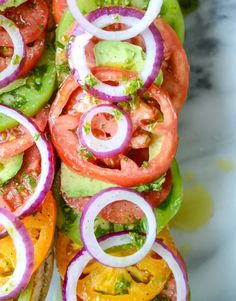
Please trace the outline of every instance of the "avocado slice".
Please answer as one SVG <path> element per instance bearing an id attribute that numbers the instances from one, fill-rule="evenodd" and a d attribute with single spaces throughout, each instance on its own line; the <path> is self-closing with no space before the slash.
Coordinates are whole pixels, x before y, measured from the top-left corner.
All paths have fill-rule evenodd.
<path id="1" fill-rule="evenodd" d="M 0 11 L 3 11 L 7 9 L 7 8 L 20 6 L 22 4 L 28 0 L 8 0 L 8 1 L 1 5 L 0 6 Z"/>
<path id="2" fill-rule="evenodd" d="M 0 103 L 8 105 L 19 110 L 23 113 L 28 116 L 33 116 L 47 103 L 51 96 L 55 88 L 56 84 L 55 54 L 54 47 L 51 45 L 47 45 L 44 52 L 43 56 L 37 65 L 23 81 L 12 83 L 12 88 L 5 87 L 8 91 L 0 95 Z M 15 121 L 1 114 L 0 115 L 0 132 L 13 127 L 17 125 Z M 19 86 L 19 83 L 24 84 Z M 16 85 L 14 90 L 14 85 Z"/>
<path id="3" fill-rule="evenodd" d="M 66 194 L 68 198 L 69 197 L 81 197 L 92 196 L 97 193 L 104 189 L 112 187 L 114 187 L 114 184 L 109 183 L 102 181 L 83 176 L 74 172 L 71 170 L 62 162 L 61 167 L 61 192 Z"/>
<path id="4" fill-rule="evenodd" d="M 145 54 L 140 46 L 134 45 L 130 43 L 126 42 L 118 41 L 102 41 L 95 45 L 94 50 L 95 57 L 97 66 L 103 66 L 120 67 L 130 71 L 140 73 L 143 69 L 145 62 Z"/>
<path id="5" fill-rule="evenodd" d="M 0 160 L 0 185 L 4 184 L 5 183 L 16 175 L 22 166 L 24 153 L 22 153 L 12 157 Z"/>
<path id="6" fill-rule="evenodd" d="M 53 186 L 53 192 L 58 204 L 58 214 L 57 225 L 59 229 L 63 231 L 77 244 L 81 244 L 80 235 L 80 221 L 81 213 L 75 211 L 67 205 L 61 196 L 59 189 L 61 187 L 61 191 L 72 197 L 91 196 L 103 189 L 111 187 L 111 184 L 94 179 L 89 179 L 73 172 L 62 163 L 61 178 L 61 185 L 60 184 L 60 173 L 58 173 Z M 158 233 L 164 229 L 168 224 L 170 220 L 174 217 L 180 208 L 183 196 L 183 182 L 179 170 L 178 164 L 176 160 L 173 160 L 171 167 L 172 177 L 172 188 L 170 193 L 166 200 L 161 205 L 154 209 L 155 214 L 158 222 Z M 127 225 L 113 224 L 99 217 L 95 220 L 95 233 L 98 238 L 108 233 L 126 230 L 132 230 L 138 233 L 145 233 L 146 229 L 146 218 L 144 218 L 131 225 Z M 70 185 L 69 189 L 64 185 Z M 68 181 L 64 180 L 68 177 Z M 71 185 L 72 180 L 74 183 Z"/>

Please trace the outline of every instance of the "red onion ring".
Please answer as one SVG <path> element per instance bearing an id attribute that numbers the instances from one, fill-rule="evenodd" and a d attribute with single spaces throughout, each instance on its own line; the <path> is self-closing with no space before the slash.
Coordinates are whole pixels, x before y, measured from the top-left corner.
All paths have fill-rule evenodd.
<path id="1" fill-rule="evenodd" d="M 16 266 L 14 272 L 10 278 L 4 285 L 0 287 L 0 301 L 7 300 L 17 297 L 22 290 L 27 286 L 31 278 L 34 266 L 34 247 L 31 239 L 29 234 L 23 224 L 11 213 L 7 209 L 0 208 L 0 223 L 7 231 L 12 239 L 16 250 Z"/>
<path id="2" fill-rule="evenodd" d="M 78 129 L 79 137 L 82 145 L 85 147 L 98 158 L 106 158 L 115 156 L 123 152 L 127 147 L 130 141 L 132 133 L 132 124 L 130 118 L 122 111 L 115 106 L 109 105 L 98 105 L 82 115 L 79 128 Z M 110 139 L 104 140 L 105 139 L 100 139 L 94 136 L 91 129 L 86 131 L 85 125 L 91 125 L 92 120 L 98 113 L 106 113 L 114 116 L 117 122 L 118 129 L 114 136 Z"/>
<path id="3" fill-rule="evenodd" d="M 152 250 L 162 257 L 166 262 L 171 270 L 174 276 L 176 282 L 177 292 L 177 301 L 188 301 L 188 282 L 186 273 L 180 261 L 176 255 L 165 245 L 156 238 L 152 248 Z M 76 293 L 77 283 L 84 269 L 89 262 L 89 261 L 93 259 L 85 248 L 81 249 L 71 261 L 68 266 L 64 280 L 62 289 L 63 301 L 77 301 Z M 126 244 L 132 243 L 132 240 L 128 232 L 120 232 L 118 233 L 114 233 L 103 237 L 99 240 L 103 249 L 107 249 L 111 248 L 115 246 L 120 246 Z"/>
<path id="4" fill-rule="evenodd" d="M 71 13 L 76 20 L 86 31 L 92 35 L 104 40 L 127 40 L 134 37 L 138 35 L 150 26 L 151 23 L 153 22 L 160 12 L 163 1 L 161 0 L 151 0 L 147 9 L 146 13 L 141 17 L 139 22 L 136 21 L 131 28 L 125 30 L 119 31 L 114 32 L 114 31 L 109 32 L 100 28 L 93 24 L 92 25 L 89 17 L 90 13 L 87 17 L 84 17 L 79 8 L 76 0 L 67 0 L 68 5 Z M 116 14 L 121 15 L 119 12 L 115 12 L 113 7 L 106 7 L 107 15 L 111 14 L 116 15 Z M 103 9 L 99 10 L 96 10 L 97 14 Z M 129 8 L 124 8 L 125 9 L 129 10 Z M 118 7 L 122 10 L 122 7 Z"/>
<path id="5" fill-rule="evenodd" d="M 25 47 L 24 43 L 23 38 L 19 30 L 16 26 L 13 21 L 0 14 L 0 26 L 1 26 L 6 30 L 10 37 L 14 46 L 14 52 L 11 60 L 9 64 L 4 70 L 0 72 L 0 88 L 2 88 L 6 86 L 17 78 L 18 74 L 19 75 L 25 53 Z"/>
<path id="6" fill-rule="evenodd" d="M 44 134 L 39 131 L 37 127 L 32 120 L 17 110 L 13 109 L 10 107 L 4 105 L 0 105 L 0 113 L 1 113 L 15 120 L 19 123 L 23 125 L 34 138 L 36 146 L 38 147 L 41 157 L 41 175 L 38 183 L 36 187 L 34 192 L 24 205 L 18 210 L 14 214 L 19 217 L 22 217 L 30 214 L 35 211 L 40 207 L 52 185 L 54 176 L 54 156 L 52 148 L 50 144 L 45 137 Z"/>
<path id="7" fill-rule="evenodd" d="M 126 89 L 127 83 L 116 86 L 112 86 L 103 83 L 97 79 L 94 85 L 92 86 L 87 83 L 87 78 L 94 77 L 88 67 L 86 61 L 85 49 L 92 37 L 90 34 L 85 31 L 78 25 L 73 33 L 69 44 L 68 53 L 69 64 L 73 75 L 81 86 L 87 86 L 88 92 L 92 95 L 98 98 L 109 101 L 114 102 L 126 101 L 131 99 L 131 96 L 127 94 Z M 140 35 L 143 37 L 146 47 L 146 62 L 143 71 L 139 74 L 139 78 L 143 81 L 143 87 L 136 91 L 139 95 L 146 91 L 152 84 L 159 73 L 163 59 L 164 48 L 163 41 L 159 32 L 154 23 L 152 24 Z M 121 22 L 129 26 L 133 25 L 143 17 L 143 13 L 133 8 L 113 7 L 109 8 L 102 8 L 97 10 L 90 14 L 88 18 L 99 27 L 103 27 L 115 23 L 114 18 L 114 14 L 120 14 L 122 18 Z"/>
<path id="8" fill-rule="evenodd" d="M 103 190 L 99 193 L 92 197 L 86 206 L 82 214 L 80 224 L 81 238 L 84 245 L 89 254 L 98 261 L 103 264 L 108 266 L 115 267 L 123 268 L 135 264 L 144 258 L 151 249 L 156 237 L 157 228 L 157 224 L 155 215 L 152 208 L 142 195 L 133 190 L 119 187 L 111 188 Z M 100 246 L 96 238 L 94 231 L 94 223 L 95 219 L 101 210 L 111 203 L 121 200 L 125 200 L 129 201 L 139 207 L 143 211 L 147 218 L 147 237 L 143 247 L 139 249 L 136 253 L 126 257 L 118 257 L 112 256 L 104 252 Z"/>

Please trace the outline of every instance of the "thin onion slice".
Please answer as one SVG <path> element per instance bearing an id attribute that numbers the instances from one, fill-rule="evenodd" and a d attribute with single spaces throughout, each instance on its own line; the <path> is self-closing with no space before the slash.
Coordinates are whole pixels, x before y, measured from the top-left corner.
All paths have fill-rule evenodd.
<path id="1" fill-rule="evenodd" d="M 177 291 L 177 297 L 176 301 L 188 301 L 188 282 L 186 272 L 177 256 L 165 245 L 160 241 L 156 239 L 151 249 L 164 259 L 173 273 L 175 279 Z M 89 262 L 89 261 L 93 259 L 92 257 L 84 247 L 83 249 L 79 251 L 71 261 L 67 269 L 63 284 L 63 301 L 77 301 L 76 293 L 77 283 L 84 269 Z M 114 233 L 103 237 L 100 240 L 101 247 L 105 250 L 111 248 L 115 246 L 119 246 L 132 243 L 132 239 L 130 235 L 126 232 L 121 232 L 119 233 Z"/>
<path id="2" fill-rule="evenodd" d="M 127 147 L 130 141 L 132 133 L 132 124 L 130 118 L 123 112 L 115 106 L 109 105 L 99 105 L 86 112 L 81 118 L 80 125 L 78 129 L 79 135 L 80 140 L 82 145 L 99 158 L 106 158 L 115 156 L 123 152 Z M 114 136 L 109 139 L 100 139 L 94 136 L 91 127 L 93 118 L 98 114 L 108 114 L 114 117 L 117 123 L 117 130 Z"/>
<path id="3" fill-rule="evenodd" d="M 16 79 L 20 72 L 21 67 L 25 53 L 25 47 L 24 43 L 23 38 L 18 28 L 14 23 L 13 21 L 0 14 L 0 27 L 2 27 L 6 30 L 10 37 L 12 41 L 14 48 L 14 52 L 11 60 L 7 67 L 2 71 L 0 73 L 0 88 L 3 88 Z"/>
<path id="4" fill-rule="evenodd" d="M 144 258 L 148 253 L 151 249 L 156 237 L 157 228 L 157 224 L 156 220 L 155 215 L 152 208 L 142 195 L 130 189 L 116 187 L 112 188 L 106 189 L 97 194 L 93 197 L 91 199 L 86 206 L 82 214 L 80 227 L 82 241 L 86 249 L 91 256 L 101 263 L 105 265 L 113 267 L 122 268 L 135 264 Z M 102 209 L 108 205 L 114 202 L 124 200 L 131 202 L 140 208 L 144 213 L 147 218 L 147 233 L 146 240 L 143 246 L 134 254 L 124 257 L 118 257 L 112 256 L 104 252 L 100 246 L 96 238 L 94 231 L 94 225 L 95 219 Z"/>
<path id="5" fill-rule="evenodd" d="M 11 213 L 6 209 L 0 208 L 0 225 L 4 227 L 7 231 L 12 239 L 16 250 L 16 266 L 13 274 L 4 285 L 0 287 L 0 301 L 7 300 L 17 297 L 19 294 L 28 284 L 32 275 L 34 264 L 34 246 L 29 234 L 23 224 Z"/>
<path id="6" fill-rule="evenodd" d="M 16 110 L 4 105 L 0 105 L 0 113 L 1 113 L 15 120 L 19 123 L 24 126 L 34 139 L 40 153 L 41 157 L 41 175 L 34 192 L 29 198 L 25 204 L 20 207 L 20 209 L 16 210 L 14 213 L 16 216 L 21 217 L 28 215 L 37 210 L 42 204 L 48 192 L 51 188 L 53 182 L 54 174 L 54 156 L 52 148 L 50 144 L 45 137 L 45 135 L 39 131 L 37 127 L 32 120 L 17 110 Z"/>
<path id="7" fill-rule="evenodd" d="M 85 31 L 78 25 L 74 31 L 71 38 L 68 49 L 68 54 L 69 64 L 73 75 L 81 86 L 86 86 L 90 94 L 98 98 L 109 101 L 114 102 L 126 101 L 132 99 L 126 86 L 130 84 L 126 80 L 117 86 L 113 86 L 103 83 L 93 76 L 86 63 L 86 47 L 92 38 L 92 35 Z M 144 41 L 146 49 L 146 58 L 144 67 L 142 71 L 138 76 L 142 83 L 142 87 L 136 90 L 139 95 L 146 91 L 152 84 L 159 73 L 163 59 L 164 48 L 163 41 L 159 32 L 155 25 L 156 24 L 151 24 L 141 35 Z M 121 17 L 121 23 L 131 26 L 141 19 L 143 15 L 143 13 L 135 9 L 118 7 L 113 7 L 112 12 L 113 14 L 107 14 L 107 9 L 105 8 L 97 10 L 90 15 L 93 22 L 99 27 L 104 27 L 115 23 L 113 13 L 120 13 Z M 92 85 L 90 83 L 92 77 Z"/>
<path id="8" fill-rule="evenodd" d="M 79 8 L 76 0 L 67 0 L 68 5 L 71 13 L 76 20 L 87 32 L 96 37 L 105 40 L 127 40 L 134 37 L 138 35 L 150 26 L 151 23 L 153 22 L 160 12 L 162 6 L 163 0 L 150 0 L 148 8 L 146 12 L 139 21 L 137 21 L 133 24 L 131 28 L 125 30 L 113 32 L 115 31 L 107 31 L 102 29 L 91 23 L 91 18 L 90 20 L 91 12 L 87 17 L 84 17 Z M 105 8 L 107 15 L 120 15 L 120 13 L 114 10 L 114 7 L 107 7 L 96 10 L 97 17 L 100 17 Z M 121 11 L 122 9 L 126 10 L 126 15 L 130 15 L 129 8 L 123 7 L 118 7 Z"/>

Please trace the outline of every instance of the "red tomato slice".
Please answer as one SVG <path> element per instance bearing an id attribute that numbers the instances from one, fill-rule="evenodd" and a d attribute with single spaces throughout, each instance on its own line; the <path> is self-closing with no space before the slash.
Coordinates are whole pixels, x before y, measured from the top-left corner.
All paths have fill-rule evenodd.
<path id="1" fill-rule="evenodd" d="M 0 197 L 0 203 L 5 204 L 4 208 L 5 207 L 9 209 L 14 212 L 24 204 L 33 192 L 37 184 L 40 175 L 41 169 L 41 164 L 40 166 L 41 158 L 39 152 L 36 146 L 33 146 L 25 151 L 24 156 L 23 164 L 21 169 L 14 178 L 9 181 L 2 189 Z"/>
<path id="2" fill-rule="evenodd" d="M 22 65 L 20 73 L 18 76 L 18 78 L 26 76 L 29 72 L 33 69 L 40 59 L 43 53 L 45 45 L 45 35 L 46 34 L 42 33 L 40 38 L 26 46 L 26 56 L 24 59 L 23 65 Z M 3 51 L 0 52 L 0 71 L 4 70 L 8 65 L 11 59 L 13 53 L 13 49 L 12 48 L 8 48 L 7 52 L 3 53 Z"/>
<path id="3" fill-rule="evenodd" d="M 93 98 L 85 92 L 77 92 L 77 102 L 74 106 L 74 111 L 70 110 L 66 113 L 66 105 L 74 91 L 79 87 L 73 77 L 69 77 L 65 82 L 59 91 L 50 111 L 49 124 L 53 142 L 61 159 L 70 167 L 81 174 L 92 177 L 123 186 L 135 186 L 150 182 L 156 179 L 167 171 L 175 155 L 177 147 L 177 117 L 168 96 L 158 87 L 152 86 L 148 92 L 152 105 L 141 100 L 140 105 L 137 110 L 131 111 L 130 116 L 133 123 L 133 130 L 141 129 L 147 131 L 149 122 L 154 123 L 157 119 L 157 113 L 161 111 L 164 121 L 157 123 L 150 133 L 155 141 L 161 137 L 162 139 L 160 150 L 149 162 L 145 167 L 141 167 L 126 154 L 119 155 L 119 167 L 111 169 L 105 163 L 95 159 L 96 162 L 86 159 L 81 153 L 80 148 L 81 144 L 76 134 L 76 130 L 79 124 L 79 120 L 82 113 L 80 108 L 86 105 L 96 105 Z M 113 74 L 114 70 L 110 68 L 107 71 L 105 78 L 114 76 Z M 117 75 L 116 81 L 120 79 Z"/>
<path id="4" fill-rule="evenodd" d="M 58 24 L 60 21 L 63 15 L 65 10 L 67 7 L 67 1 L 65 0 L 53 0 L 53 1 L 52 5 L 54 18 L 56 23 Z"/>
<path id="5" fill-rule="evenodd" d="M 172 102 L 177 112 L 179 112 L 184 104 L 186 100 L 188 94 L 189 80 L 189 68 L 188 59 L 184 49 L 177 35 L 170 25 L 160 18 L 157 18 L 155 22 L 156 25 L 161 34 L 164 41 L 164 61 L 162 65 L 162 69 L 164 77 L 164 80 L 162 86 L 169 94 Z"/>
<path id="6" fill-rule="evenodd" d="M 28 44 L 33 42 L 39 39 L 45 30 L 47 26 L 49 14 L 49 10 L 47 4 L 44 0 L 30 0 L 19 6 L 7 9 L 4 13 L 5 16 L 15 22 L 15 23 L 19 28 L 23 36 L 25 43 Z M 0 46 L 5 47 L 13 47 L 12 41 L 6 31 L 0 28 Z"/>
<path id="7" fill-rule="evenodd" d="M 187 99 L 189 83 L 189 68 L 188 59 L 184 49 L 177 35 L 170 25 L 161 18 L 157 18 L 155 22 L 157 27 L 160 32 L 164 42 L 164 61 L 161 68 L 164 76 L 164 80 L 162 86 L 168 93 L 170 97 L 175 109 L 178 114 Z M 94 38 L 92 42 L 86 47 L 86 54 L 88 65 L 92 69 L 95 76 L 97 74 L 95 66 L 95 59 L 93 49 L 94 45 L 100 40 Z M 138 36 L 130 40 L 131 43 L 141 46 L 145 50 L 142 38 Z M 106 29 L 109 29 L 115 30 L 114 26 Z M 117 30 L 122 27 L 118 24 Z M 103 68 L 106 70 L 106 67 Z M 99 72 L 101 72 L 101 68 Z"/>
<path id="8" fill-rule="evenodd" d="M 120 201 L 112 204 L 106 207 L 101 211 L 100 216 L 106 220 L 112 223 L 127 224 L 132 224 L 143 217 L 143 213 L 141 209 L 133 204 L 129 202 L 125 201 Z M 159 206 L 168 196 L 171 190 L 171 186 L 172 179 L 170 170 L 168 170 L 165 181 L 162 186 L 162 191 L 151 191 L 142 193 L 145 198 L 152 207 L 155 208 Z M 62 195 L 64 199 L 70 207 L 80 212 L 82 212 L 90 199 L 90 197 L 82 197 L 78 198 L 68 197 L 66 195 Z"/>
<path id="9" fill-rule="evenodd" d="M 19 126 L 7 130 L 2 132 L 0 132 L 0 159 L 2 158 L 6 158 L 11 157 L 25 151 L 25 150 L 29 148 L 34 144 L 34 140 L 31 136 L 23 126 L 19 125 Z M 36 124 L 39 128 L 39 130 L 44 131 L 45 128 L 47 124 L 49 111 L 49 107 L 46 106 L 46 107 L 41 110 L 33 119 Z"/>

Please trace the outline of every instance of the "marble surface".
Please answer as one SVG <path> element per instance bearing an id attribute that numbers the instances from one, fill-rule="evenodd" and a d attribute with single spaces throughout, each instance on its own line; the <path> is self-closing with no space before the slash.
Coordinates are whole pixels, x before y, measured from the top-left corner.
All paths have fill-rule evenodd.
<path id="1" fill-rule="evenodd" d="M 236 132 L 236 61 L 235 57 L 236 37 L 236 0 L 202 0 L 199 9 L 187 17 L 186 47 L 191 67 L 191 79 L 189 99 L 180 116 L 180 142 L 178 157 L 183 175 L 187 173 L 194 174 L 195 181 L 204 186 L 211 195 L 214 203 L 214 213 L 208 224 L 196 231 L 190 232 L 173 230 L 172 232 L 179 247 L 183 252 L 189 270 L 190 284 L 192 292 L 192 301 L 236 301 L 235 281 L 236 259 L 236 241 L 235 237 L 236 229 L 236 167 Z M 56 273 L 47 301 L 59 300 L 56 294 L 58 279 Z M 231 170 L 227 171 L 216 167 L 220 160 L 226 160 L 231 162 Z M 188 250 L 184 250 L 184 246 L 188 246 Z"/>

